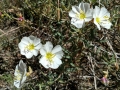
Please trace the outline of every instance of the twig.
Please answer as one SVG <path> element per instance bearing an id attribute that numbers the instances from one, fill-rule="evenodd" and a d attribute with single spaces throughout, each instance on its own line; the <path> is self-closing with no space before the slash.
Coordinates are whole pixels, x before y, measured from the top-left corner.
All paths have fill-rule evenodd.
<path id="1" fill-rule="evenodd" d="M 113 48 L 111 44 L 108 39 L 108 37 L 106 37 L 107 43 L 108 47 L 109 46 L 113 53 L 115 57 L 116 62 L 117 64 L 117 57 L 116 53 Z"/>
<path id="2" fill-rule="evenodd" d="M 5 32 L 4 31 L 0 29 L 1 32 L 5 34 Z"/>
<path id="3" fill-rule="evenodd" d="M 94 65 L 91 57 L 91 53 L 90 56 L 87 56 L 88 60 L 90 60 L 92 68 L 91 70 L 94 76 L 94 78 L 95 90 L 97 90 L 96 78 L 95 74 Z"/>
<path id="4" fill-rule="evenodd" d="M 5 34 L 5 32 L 1 35 L 0 36 L 1 37 L 5 35 L 7 35 L 11 32 L 16 31 L 14 30 L 21 28 L 19 27 L 16 28 L 6 32 Z M 0 29 L 0 31 L 1 31 L 1 30 Z"/>

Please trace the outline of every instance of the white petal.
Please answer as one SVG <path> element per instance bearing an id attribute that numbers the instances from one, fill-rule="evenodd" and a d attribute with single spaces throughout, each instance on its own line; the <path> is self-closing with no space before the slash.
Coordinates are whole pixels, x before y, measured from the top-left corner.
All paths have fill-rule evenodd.
<path id="1" fill-rule="evenodd" d="M 62 62 L 59 58 L 55 57 L 53 58 L 53 62 L 50 66 L 51 68 L 56 69 L 62 64 Z"/>
<path id="2" fill-rule="evenodd" d="M 99 17 L 100 9 L 98 6 L 95 6 L 95 8 L 93 12 L 93 18 Z"/>
<path id="3" fill-rule="evenodd" d="M 19 73 L 20 72 L 25 73 L 26 71 L 26 65 L 21 59 L 18 66 Z"/>
<path id="4" fill-rule="evenodd" d="M 57 45 L 53 48 L 52 53 L 54 54 L 60 51 L 62 51 L 62 47 L 59 45 Z"/>
<path id="5" fill-rule="evenodd" d="M 85 18 L 85 22 L 88 22 L 92 20 L 92 16 L 90 17 Z"/>
<path id="6" fill-rule="evenodd" d="M 29 44 L 34 44 L 34 42 L 30 37 L 29 40 Z"/>
<path id="7" fill-rule="evenodd" d="M 22 61 L 24 60 L 20 60 L 19 62 L 19 66 L 25 68 L 26 68 L 26 64 Z"/>
<path id="8" fill-rule="evenodd" d="M 38 50 L 32 50 L 33 55 L 37 56 L 38 54 Z"/>
<path id="9" fill-rule="evenodd" d="M 39 38 L 35 38 L 33 41 L 33 42 L 35 46 L 39 44 L 40 44 L 41 40 Z"/>
<path id="10" fill-rule="evenodd" d="M 45 57 L 41 57 L 39 61 L 39 63 L 41 63 L 45 68 L 49 68 L 49 63 L 46 59 Z"/>
<path id="11" fill-rule="evenodd" d="M 24 82 L 25 82 L 27 77 L 25 76 L 21 79 L 23 80 L 16 80 L 15 79 L 14 84 L 17 88 L 21 88 L 24 84 Z"/>
<path id="12" fill-rule="evenodd" d="M 93 17 L 93 13 L 92 9 L 90 9 L 85 13 L 86 17 Z"/>
<path id="13" fill-rule="evenodd" d="M 21 42 L 18 44 L 18 46 L 20 50 L 24 50 L 24 49 L 27 45 Z"/>
<path id="14" fill-rule="evenodd" d="M 47 41 L 45 45 L 44 46 L 44 47 L 47 52 L 51 52 L 51 51 L 53 47 L 52 43 L 49 41 Z"/>
<path id="15" fill-rule="evenodd" d="M 61 52 L 58 52 L 54 55 L 60 59 L 62 58 L 64 53 L 62 52 L 64 51 L 59 51 Z"/>
<path id="16" fill-rule="evenodd" d="M 105 16 L 108 12 L 109 13 L 105 7 L 102 7 L 99 15 L 101 17 Z"/>
<path id="17" fill-rule="evenodd" d="M 90 7 L 91 6 L 87 3 L 85 3 L 81 2 L 79 5 L 79 7 L 85 14 L 86 12 Z"/>
<path id="18" fill-rule="evenodd" d="M 88 3 L 84 3 L 84 11 L 85 13 L 90 10 L 90 4 Z"/>
<path id="19" fill-rule="evenodd" d="M 25 54 L 26 58 L 30 59 L 33 55 L 33 53 L 29 52 Z"/>
<path id="20" fill-rule="evenodd" d="M 109 22 L 104 22 L 106 23 L 102 23 L 101 26 L 107 29 L 110 29 L 112 24 Z"/>
<path id="21" fill-rule="evenodd" d="M 42 44 L 40 43 L 36 46 L 35 47 L 36 50 L 40 50 L 40 49 L 42 46 Z"/>
<path id="22" fill-rule="evenodd" d="M 32 35 L 30 35 L 29 38 L 33 41 L 35 41 L 33 40 L 37 38 L 36 37 Z"/>
<path id="23" fill-rule="evenodd" d="M 93 9 L 89 9 L 86 13 L 85 23 L 86 22 L 87 22 L 91 20 L 92 20 L 93 16 Z"/>
<path id="24" fill-rule="evenodd" d="M 44 56 L 45 54 L 46 56 L 46 51 L 42 48 L 40 50 L 40 54 Z"/>
<path id="25" fill-rule="evenodd" d="M 18 66 L 17 64 L 15 70 L 14 75 L 17 76 L 18 74 Z"/>
<path id="26" fill-rule="evenodd" d="M 26 55 L 26 54 L 24 50 L 20 50 L 20 52 L 22 55 Z"/>
<path id="27" fill-rule="evenodd" d="M 27 76 L 26 78 L 26 75 L 22 78 L 21 83 L 22 85 L 26 80 Z"/>
<path id="28" fill-rule="evenodd" d="M 69 13 L 69 16 L 72 17 L 76 17 L 76 13 L 71 10 Z"/>
<path id="29" fill-rule="evenodd" d="M 20 88 L 21 86 L 20 85 L 20 81 L 14 81 L 14 86 L 17 86 L 15 87 Z"/>
<path id="30" fill-rule="evenodd" d="M 79 9 L 80 9 L 84 12 L 85 12 L 84 3 L 82 1 L 79 5 Z"/>
<path id="31" fill-rule="evenodd" d="M 72 6 L 72 11 L 77 14 L 78 12 L 79 14 L 79 10 L 80 11 L 78 6 Z"/>
<path id="32" fill-rule="evenodd" d="M 27 37 L 23 37 L 21 41 L 23 43 L 27 45 L 29 44 L 29 38 Z"/>
<path id="33" fill-rule="evenodd" d="M 78 28 L 80 28 L 84 27 L 84 20 L 80 20 L 73 18 L 71 20 L 71 24 L 72 24 Z"/>

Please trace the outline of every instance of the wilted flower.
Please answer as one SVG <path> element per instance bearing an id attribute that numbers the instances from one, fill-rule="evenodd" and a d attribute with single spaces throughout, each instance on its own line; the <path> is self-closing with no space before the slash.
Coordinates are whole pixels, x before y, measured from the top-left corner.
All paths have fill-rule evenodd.
<path id="1" fill-rule="evenodd" d="M 109 80 L 107 79 L 108 75 L 108 69 L 107 71 L 103 71 L 103 72 L 105 75 L 101 78 L 101 82 L 106 86 L 109 84 Z"/>
<path id="2" fill-rule="evenodd" d="M 14 75 L 15 76 L 14 83 L 14 84 L 17 88 L 21 88 L 23 85 L 23 84 L 25 81 L 27 77 L 26 74 L 27 74 L 26 70 L 27 68 L 25 63 L 21 60 L 20 60 L 19 64 L 16 66 Z"/>
<path id="3" fill-rule="evenodd" d="M 21 13 L 17 13 L 18 18 L 16 19 L 19 21 L 24 21 L 24 18 Z"/>
<path id="4" fill-rule="evenodd" d="M 38 54 L 39 49 L 42 47 L 41 40 L 38 38 L 31 35 L 32 36 L 27 37 L 23 37 L 21 41 L 18 46 L 19 46 L 20 51 L 23 56 L 24 54 L 27 58 L 31 58 L 33 55 L 37 56 Z"/>
<path id="5" fill-rule="evenodd" d="M 90 8 L 90 4 L 88 3 L 83 3 L 83 2 L 78 5 L 80 6 L 72 6 L 72 10 L 69 12 L 69 16 L 72 17 L 71 22 L 71 24 L 75 25 L 77 28 L 82 28 L 85 24 L 85 22 L 90 22 L 88 21 L 92 20 L 93 16 L 93 10 L 94 9 Z"/>
<path id="6" fill-rule="evenodd" d="M 109 79 L 108 81 L 107 76 L 106 78 L 105 76 L 101 78 L 101 81 L 106 87 L 109 83 Z"/>
<path id="7" fill-rule="evenodd" d="M 93 12 L 94 23 L 100 31 L 101 28 L 99 27 L 101 26 L 107 29 L 110 29 L 111 25 L 112 25 L 110 21 L 109 22 L 110 14 L 106 8 L 104 7 L 100 8 L 97 6 L 95 6 L 95 8 Z"/>
<path id="8" fill-rule="evenodd" d="M 16 19 L 19 21 L 23 21 L 24 19 L 24 17 L 20 17 Z"/>
<path id="9" fill-rule="evenodd" d="M 42 56 L 39 61 L 39 63 L 40 63 L 46 68 L 50 68 L 57 69 L 59 66 L 60 65 L 62 64 L 61 58 L 63 57 L 63 53 L 62 48 L 60 45 L 58 45 L 53 48 L 53 46 L 51 42 L 49 41 L 47 42 L 46 43 L 43 47 L 43 48 L 40 49 L 40 52 Z"/>

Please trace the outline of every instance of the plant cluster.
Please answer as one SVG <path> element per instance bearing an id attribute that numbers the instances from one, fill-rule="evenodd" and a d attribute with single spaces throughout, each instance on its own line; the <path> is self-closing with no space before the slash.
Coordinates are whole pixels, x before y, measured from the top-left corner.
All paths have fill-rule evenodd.
<path id="1" fill-rule="evenodd" d="M 0 87 L 1 89 L 1 84 L 6 84 L 7 89 L 21 89 L 25 90 L 29 89 L 36 90 L 40 89 L 41 90 L 95 90 L 93 89 L 100 90 L 108 89 L 112 90 L 115 89 L 119 89 L 119 74 L 120 70 L 119 68 L 120 60 L 119 35 L 119 8 L 117 4 L 118 0 L 107 0 L 103 1 L 99 0 L 56 0 L 20 0 L 2 0 L 0 4 L 0 39 L 0 78 L 1 82 Z M 10 2 L 15 1 L 12 3 Z"/>

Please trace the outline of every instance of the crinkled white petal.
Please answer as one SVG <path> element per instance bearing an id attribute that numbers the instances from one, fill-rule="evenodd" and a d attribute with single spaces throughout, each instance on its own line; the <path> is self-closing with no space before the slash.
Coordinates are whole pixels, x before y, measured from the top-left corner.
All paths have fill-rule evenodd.
<path id="1" fill-rule="evenodd" d="M 27 45 L 21 42 L 18 44 L 18 46 L 20 50 L 24 50 L 24 49 Z"/>
<path id="2" fill-rule="evenodd" d="M 21 81 L 21 85 L 22 84 L 26 81 L 27 77 L 25 74 Z"/>
<path id="3" fill-rule="evenodd" d="M 50 65 L 51 68 L 56 69 L 62 64 L 62 62 L 59 58 L 55 57 L 54 56 L 53 61 Z"/>
<path id="4" fill-rule="evenodd" d="M 14 80 L 14 86 L 18 87 L 16 88 L 20 88 L 24 85 L 24 81 L 25 82 L 27 77 L 25 76 L 20 79 L 22 80 Z"/>
<path id="5" fill-rule="evenodd" d="M 33 41 L 33 42 L 35 46 L 39 44 L 40 44 L 41 40 L 39 38 L 35 38 Z"/>
<path id="6" fill-rule="evenodd" d="M 70 18 L 71 17 L 75 17 L 74 18 L 76 17 L 76 13 L 71 10 L 69 13 Z"/>
<path id="7" fill-rule="evenodd" d="M 53 47 L 52 43 L 49 41 L 47 41 L 45 45 L 44 46 L 44 47 L 47 52 L 51 52 L 51 51 Z"/>
<path id="8" fill-rule="evenodd" d="M 18 66 L 18 70 L 23 73 L 26 73 L 26 65 L 21 59 Z"/>
<path id="9" fill-rule="evenodd" d="M 54 54 L 60 51 L 62 51 L 62 47 L 59 45 L 57 45 L 53 48 L 52 53 Z"/>
<path id="10" fill-rule="evenodd" d="M 40 49 L 40 54 L 44 56 L 45 54 L 46 56 L 46 50 L 43 48 Z"/>
<path id="11" fill-rule="evenodd" d="M 90 7 L 90 4 L 88 3 L 84 3 L 84 12 L 87 13 L 85 12 L 89 11 Z"/>
<path id="12" fill-rule="evenodd" d="M 36 37 L 32 35 L 29 36 L 30 40 L 34 41 L 35 38 L 36 40 Z"/>
<path id="13" fill-rule="evenodd" d="M 33 55 L 36 56 L 38 55 L 38 50 L 34 50 L 36 49 L 32 50 Z"/>
<path id="14" fill-rule="evenodd" d="M 20 50 L 20 52 L 22 55 L 26 55 L 26 54 L 24 50 Z"/>
<path id="15" fill-rule="evenodd" d="M 85 13 L 86 15 L 85 21 L 87 22 L 91 20 L 92 20 L 93 16 L 93 9 L 90 9 Z"/>
<path id="16" fill-rule="evenodd" d="M 109 13 L 105 7 L 102 7 L 99 14 L 99 17 L 103 17 L 104 16 L 108 13 Z"/>
<path id="17" fill-rule="evenodd" d="M 23 37 L 21 40 L 21 42 L 27 45 L 29 42 L 29 38 L 27 37 Z"/>
<path id="18" fill-rule="evenodd" d="M 33 40 L 29 38 L 29 44 L 34 44 L 34 41 Z"/>
<path id="19" fill-rule="evenodd" d="M 62 58 L 64 53 L 62 52 L 64 51 L 60 51 L 56 53 L 55 52 L 55 56 L 59 58 L 60 60 Z"/>
<path id="20" fill-rule="evenodd" d="M 31 52 L 29 52 L 25 54 L 26 58 L 30 59 L 33 55 L 33 53 Z"/>
<path id="21" fill-rule="evenodd" d="M 88 22 L 92 20 L 92 16 L 90 17 L 88 17 L 84 19 L 86 23 L 87 22 Z"/>
<path id="22" fill-rule="evenodd" d="M 21 88 L 20 83 L 20 81 L 14 81 L 14 86 L 18 88 Z"/>
<path id="23" fill-rule="evenodd" d="M 78 6 L 72 6 L 72 11 L 76 13 L 76 14 L 80 12 L 78 11 L 80 11 Z"/>
<path id="24" fill-rule="evenodd" d="M 85 23 L 84 20 L 80 20 L 73 18 L 71 20 L 71 24 L 72 24 L 78 28 L 80 28 L 84 27 L 85 24 L 83 23 Z"/>
<path id="25" fill-rule="evenodd" d="M 85 12 L 84 3 L 82 1 L 79 5 L 79 8 L 83 11 Z"/>
<path id="26" fill-rule="evenodd" d="M 99 17 L 100 9 L 98 6 L 95 6 L 95 8 L 93 12 L 93 18 Z"/>
<path id="27" fill-rule="evenodd" d="M 42 46 L 42 44 L 40 43 L 36 46 L 35 47 L 36 50 L 40 50 L 40 49 Z"/>
<path id="28" fill-rule="evenodd" d="M 39 63 L 41 63 L 45 68 L 49 68 L 49 64 L 50 64 L 44 56 L 40 58 Z"/>
<path id="29" fill-rule="evenodd" d="M 110 29 L 112 24 L 109 22 L 104 22 L 106 23 L 101 23 L 101 26 L 107 29 Z"/>

